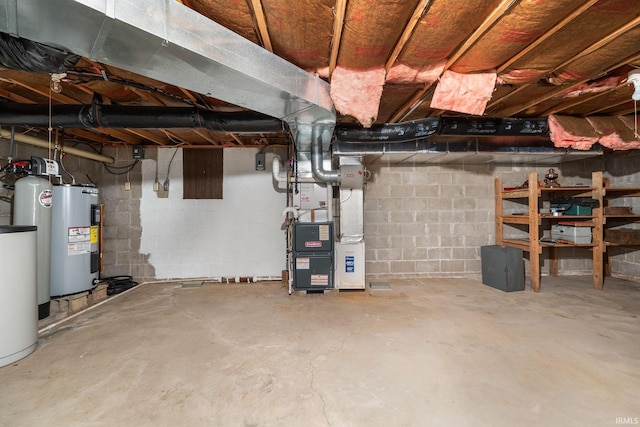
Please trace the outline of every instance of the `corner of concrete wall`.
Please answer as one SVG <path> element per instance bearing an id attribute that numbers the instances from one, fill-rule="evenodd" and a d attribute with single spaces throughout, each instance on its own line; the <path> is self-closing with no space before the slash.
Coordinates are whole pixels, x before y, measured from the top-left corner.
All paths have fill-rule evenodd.
<path id="1" fill-rule="evenodd" d="M 142 182 L 141 163 L 133 160 L 131 146 L 120 148 L 106 148 L 103 154 L 113 157 L 115 161 L 108 169 L 104 166 L 99 180 L 100 198 L 104 206 L 104 218 L 103 229 L 104 239 L 103 262 L 104 268 L 103 277 L 130 275 L 137 281 L 151 280 L 155 278 L 155 270 L 148 261 L 148 255 L 139 253 L 142 230 L 140 214 L 140 200 L 142 196 Z M 157 150 L 147 149 L 145 153 L 145 158 L 151 158 L 157 156 Z M 130 187 L 126 187 L 126 182 L 130 182 Z M 130 165 L 132 169 L 127 173 Z"/>

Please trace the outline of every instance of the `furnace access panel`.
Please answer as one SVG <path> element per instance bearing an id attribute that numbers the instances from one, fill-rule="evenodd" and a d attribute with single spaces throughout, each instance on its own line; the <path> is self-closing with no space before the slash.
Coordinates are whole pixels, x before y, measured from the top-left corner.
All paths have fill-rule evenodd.
<path id="1" fill-rule="evenodd" d="M 323 222 L 319 223 L 294 223 L 294 252 L 305 252 L 320 253 L 333 252 L 333 223 L 329 222 Z"/>
<path id="2" fill-rule="evenodd" d="M 333 270 L 333 251 L 334 247 L 333 240 L 333 223 L 329 222 L 307 223 L 294 223 L 293 237 L 294 275 L 293 287 L 297 290 L 319 290 L 330 289 L 334 287 Z"/>

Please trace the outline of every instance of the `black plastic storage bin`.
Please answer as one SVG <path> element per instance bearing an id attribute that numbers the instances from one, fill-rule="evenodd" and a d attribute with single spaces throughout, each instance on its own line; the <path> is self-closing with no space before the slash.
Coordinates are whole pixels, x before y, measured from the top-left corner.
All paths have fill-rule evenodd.
<path id="1" fill-rule="evenodd" d="M 521 291 L 525 289 L 525 278 L 524 269 L 523 250 L 521 249 L 497 245 L 490 246 L 481 246 L 481 253 L 482 275 L 482 283 L 484 284 L 506 292 Z"/>

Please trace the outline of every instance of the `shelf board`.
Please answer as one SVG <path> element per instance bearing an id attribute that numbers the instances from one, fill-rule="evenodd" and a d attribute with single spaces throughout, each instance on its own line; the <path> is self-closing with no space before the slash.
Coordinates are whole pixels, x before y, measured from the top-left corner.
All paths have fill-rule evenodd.
<path id="1" fill-rule="evenodd" d="M 593 244 L 595 243 L 585 244 L 562 243 L 547 242 L 539 242 L 540 247 L 576 247 L 591 248 L 597 245 Z"/>
<path id="2" fill-rule="evenodd" d="M 567 247 L 572 247 L 591 248 L 597 245 L 593 244 L 595 243 L 585 244 L 559 243 L 555 242 L 543 242 L 541 241 L 537 244 L 541 247 L 551 248 L 552 247 L 560 247 L 558 248 Z M 511 246 L 521 248 L 529 252 L 530 246 L 529 240 L 525 239 L 503 239 L 503 244 L 506 246 Z"/>
<path id="3" fill-rule="evenodd" d="M 530 250 L 529 241 L 524 239 L 503 239 L 503 245 L 523 249 L 524 251 L 528 251 Z"/>
<path id="4" fill-rule="evenodd" d="M 540 217 L 542 219 L 548 219 L 564 221 L 570 221 L 576 219 L 583 219 L 587 220 L 596 218 L 596 216 L 582 216 L 566 215 L 554 216 L 550 214 L 541 214 Z"/>
<path id="5" fill-rule="evenodd" d="M 640 187 L 603 187 L 603 195 L 611 198 L 631 196 L 640 196 Z"/>
<path id="6" fill-rule="evenodd" d="M 503 223 L 512 224 L 529 224 L 529 215 L 504 215 L 503 218 Z"/>
<path id="7" fill-rule="evenodd" d="M 581 191 L 585 192 L 594 190 L 596 188 L 594 187 L 578 186 L 580 187 L 540 187 L 539 189 L 542 191 Z"/>
<path id="8" fill-rule="evenodd" d="M 559 192 L 566 193 L 570 193 L 574 196 L 581 196 L 590 197 L 595 189 L 594 187 L 558 187 L 554 188 L 542 187 L 539 189 L 541 193 L 554 193 Z"/>
<path id="9" fill-rule="evenodd" d="M 524 198 L 528 198 L 529 194 L 529 190 L 527 189 L 520 189 L 516 190 L 503 190 L 501 194 L 503 199 L 511 199 Z"/>

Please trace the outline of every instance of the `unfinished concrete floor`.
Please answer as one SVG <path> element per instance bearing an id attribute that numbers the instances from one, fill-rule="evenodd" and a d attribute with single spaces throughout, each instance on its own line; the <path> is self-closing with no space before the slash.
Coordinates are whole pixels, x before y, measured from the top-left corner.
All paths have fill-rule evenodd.
<path id="1" fill-rule="evenodd" d="M 591 278 L 543 278 L 541 294 L 525 292 L 504 293 L 471 280 L 437 279 L 391 281 L 393 291 L 374 296 L 365 292 L 330 295 L 288 296 L 285 286 L 275 283 L 225 285 L 208 283 L 197 289 L 174 284 L 145 284 L 40 334 L 38 350 L 20 361 L 0 369 L 0 425 L 5 426 L 505 426 L 614 426 L 640 417 L 640 284 L 607 278 L 604 292 L 591 288 Z"/>

